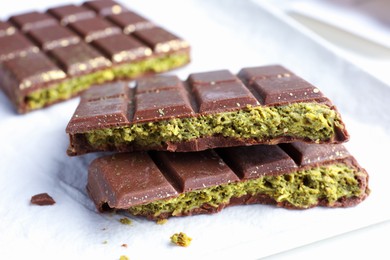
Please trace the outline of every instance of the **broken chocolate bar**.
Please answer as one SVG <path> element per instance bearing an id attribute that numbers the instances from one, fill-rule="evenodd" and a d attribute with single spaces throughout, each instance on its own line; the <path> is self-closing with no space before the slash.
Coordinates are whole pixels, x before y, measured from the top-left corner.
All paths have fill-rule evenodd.
<path id="1" fill-rule="evenodd" d="M 80 103 L 69 123 L 66 130 L 70 138 L 69 155 L 77 155 L 97 151 L 114 151 L 163 150 L 180 152 L 199 151 L 212 148 L 259 144 L 274 144 L 299 140 L 317 143 L 340 143 L 348 140 L 349 136 L 340 115 L 332 103 L 315 87 L 283 67 L 274 65 L 261 67 L 245 68 L 238 73 L 238 77 L 226 70 L 192 74 L 184 82 L 173 76 L 157 76 L 139 79 L 134 88 L 129 88 L 129 82 L 117 82 L 91 89 L 82 96 Z"/>
<path id="2" fill-rule="evenodd" d="M 270 204 L 293 209 L 304 209 L 318 206 L 333 207 L 347 207 L 354 206 L 364 200 L 369 193 L 367 173 L 341 144 L 309 144 L 297 142 L 283 145 L 261 145 L 245 147 L 224 148 L 199 152 L 180 153 L 156 152 L 121 153 L 96 159 L 90 164 L 87 189 L 98 210 L 125 210 L 135 215 L 144 216 L 150 219 L 160 219 L 176 216 L 215 213 L 228 206 L 246 204 Z"/>
<path id="3" fill-rule="evenodd" d="M 183 66 L 190 61 L 190 47 L 186 41 L 117 3 L 113 1 L 89 1 L 81 5 L 67 5 L 48 9 L 44 14 L 35 11 L 10 17 L 8 22 L 0 22 L 0 87 L 15 106 L 20 114 L 44 107 L 74 97 L 93 85 L 120 79 L 132 79 L 145 75 L 159 73 Z"/>

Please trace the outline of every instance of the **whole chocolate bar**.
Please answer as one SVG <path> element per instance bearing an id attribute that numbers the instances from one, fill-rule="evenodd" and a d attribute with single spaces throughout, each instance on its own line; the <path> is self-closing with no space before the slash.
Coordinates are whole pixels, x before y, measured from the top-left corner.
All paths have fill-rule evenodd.
<path id="1" fill-rule="evenodd" d="M 42 108 L 77 95 L 94 84 L 99 84 L 117 79 L 131 79 L 145 75 L 167 71 L 187 64 L 190 60 L 190 48 L 187 42 L 136 13 L 113 1 L 89 1 L 81 5 L 67 5 L 48 9 L 45 13 L 33 11 L 28 13 L 11 16 L 7 22 L 0 22 L 0 86 L 20 113 L 24 113 L 36 109 Z"/>
<path id="2" fill-rule="evenodd" d="M 281 66 L 274 65 L 261 67 L 245 68 L 238 73 L 238 77 L 226 70 L 192 74 L 184 82 L 173 76 L 157 76 L 139 79 L 134 88 L 129 88 L 129 82 L 117 82 L 91 89 L 82 96 L 80 103 L 69 123 L 66 130 L 70 138 L 69 155 L 77 155 L 97 151 L 132 151 L 139 150 L 198 151 L 212 148 L 259 144 L 274 144 L 299 140 L 318 143 L 339 143 L 348 140 L 349 136 L 338 112 L 331 102 L 315 87 Z"/>
<path id="3" fill-rule="evenodd" d="M 151 219 L 161 219 L 173 216 L 181 216 L 197 214 L 215 213 L 230 205 L 251 204 L 273 204 L 283 208 L 304 209 L 317 206 L 334 207 L 348 207 L 356 205 L 365 199 L 369 193 L 367 173 L 341 144 L 309 144 L 299 142 L 281 145 L 263 145 L 244 147 L 225 148 L 200 152 L 180 153 L 158 152 L 121 153 L 96 159 L 90 164 L 87 189 L 98 210 L 102 211 L 119 209 Z"/>

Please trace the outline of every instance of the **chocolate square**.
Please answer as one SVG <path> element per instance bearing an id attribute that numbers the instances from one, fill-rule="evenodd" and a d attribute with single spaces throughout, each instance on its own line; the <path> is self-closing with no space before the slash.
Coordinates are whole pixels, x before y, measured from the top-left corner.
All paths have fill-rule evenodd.
<path id="1" fill-rule="evenodd" d="M 23 90 L 21 91 L 28 89 L 33 86 L 38 87 L 48 82 L 64 79 L 67 75 L 59 68 L 42 52 L 30 54 L 24 57 L 17 57 L 13 59 L 3 62 L 1 67 L 2 73 L 11 77 L 15 85 L 11 87 L 14 89 Z"/>
<path id="2" fill-rule="evenodd" d="M 152 50 L 147 46 L 138 40 L 130 36 L 122 34 L 115 35 L 93 41 L 93 45 L 94 45 L 108 57 L 110 58 L 113 63 L 118 63 L 127 62 L 135 60 L 149 56 L 152 54 Z"/>
<path id="3" fill-rule="evenodd" d="M 102 1 L 88 1 L 82 4 L 84 5 L 84 6 L 93 10 L 100 15 L 103 16 L 118 14 L 125 12 L 127 12 L 127 8 L 126 8 L 122 5 L 114 1 L 109 0 L 106 0 Z"/>
<path id="4" fill-rule="evenodd" d="M 94 17 L 94 18 L 79 20 L 81 21 L 76 21 L 70 24 L 69 27 L 80 35 L 86 42 L 90 42 L 97 39 L 106 37 L 112 35 L 121 33 L 121 29 L 118 27 L 112 24 L 106 20 L 100 17 Z"/>
<path id="5" fill-rule="evenodd" d="M 152 22 L 141 16 L 135 13 L 131 12 L 127 12 L 123 13 L 114 15 L 109 15 L 107 18 L 121 28 L 125 34 L 130 34 L 136 31 L 141 30 L 147 29 L 151 28 L 155 26 Z"/>
<path id="6" fill-rule="evenodd" d="M 178 185 L 180 188 L 180 192 L 189 192 L 189 191 L 202 189 L 213 186 L 239 181 L 239 178 L 234 173 L 216 153 L 211 150 L 206 150 L 208 151 L 181 153 L 158 153 L 157 155 L 162 165 L 168 169 L 169 173 Z"/>
<path id="7" fill-rule="evenodd" d="M 238 78 L 229 71 L 227 70 L 217 70 L 219 71 L 204 72 L 198 73 L 194 73 L 189 76 L 188 81 L 193 85 L 212 85 L 225 82 L 237 82 Z"/>
<path id="8" fill-rule="evenodd" d="M 58 62 L 68 74 L 73 76 L 78 75 L 89 73 L 96 70 L 107 68 L 111 65 L 111 62 L 103 56 L 99 52 L 83 42 L 79 42 L 81 43 L 71 45 L 66 47 L 54 49 L 50 51 L 50 55 L 52 55 Z"/>
<path id="9" fill-rule="evenodd" d="M 253 106 L 257 106 L 258 102 L 249 90 L 240 82 L 232 82 L 228 82 L 210 85 L 197 85 L 193 86 L 193 91 L 199 105 L 199 113 L 214 112 L 219 112 L 230 111 L 233 109 L 240 109 L 245 108 L 249 105 Z"/>
<path id="10" fill-rule="evenodd" d="M 188 116 L 195 113 L 194 112 L 186 96 L 185 95 L 184 91 L 179 91 L 176 89 L 169 89 L 164 91 L 152 92 L 147 92 L 135 95 L 135 106 L 134 121 L 147 121 L 156 120 L 156 118 L 166 118 Z"/>
<path id="11" fill-rule="evenodd" d="M 173 76 L 162 76 L 146 77 L 137 81 L 136 89 L 136 93 L 154 92 L 159 91 L 165 90 L 172 89 L 179 91 L 179 90 L 183 90 L 183 84 L 181 80 L 176 76 L 171 75 Z"/>
<path id="12" fill-rule="evenodd" d="M 0 37 L 0 61 L 8 60 L 19 56 L 25 56 L 30 53 L 37 53 L 40 49 L 36 46 L 23 35 L 17 32 L 11 35 L 3 36 L 5 37 Z"/>
<path id="13" fill-rule="evenodd" d="M 82 98 L 89 101 L 94 101 L 104 99 L 121 97 L 122 98 L 126 98 L 130 96 L 130 92 L 129 83 L 124 81 L 114 81 L 114 82 L 94 87 L 85 92 Z"/>
<path id="14" fill-rule="evenodd" d="M 41 13 L 35 11 L 31 12 L 12 16 L 9 20 L 13 23 L 21 30 L 25 32 L 29 31 L 33 29 L 41 28 L 58 24 L 57 20 L 51 16 L 45 13 Z"/>
<path id="15" fill-rule="evenodd" d="M 112 207 L 117 206 L 125 209 L 129 204 L 134 205 L 142 204 L 161 199 L 166 199 L 173 196 L 177 196 L 178 193 L 172 185 L 164 176 L 147 153 L 134 153 L 134 156 L 129 156 L 129 154 L 124 153 L 113 155 L 99 161 L 95 160 L 91 165 L 91 170 L 88 176 L 88 183 L 93 185 L 100 186 L 100 190 L 105 191 L 104 199 L 108 207 Z M 98 200 L 101 198 L 93 198 Z M 88 189 L 92 187 L 89 185 Z M 95 193 L 95 186 L 93 191 Z"/>
<path id="16" fill-rule="evenodd" d="M 319 165 L 323 164 L 328 161 L 333 161 L 338 160 L 349 157 L 350 155 L 346 148 L 342 145 L 330 144 L 309 144 L 302 142 L 295 142 L 290 144 L 281 144 L 280 146 L 295 160 L 298 165 L 302 166 L 315 165 Z"/>
<path id="17" fill-rule="evenodd" d="M 88 130 L 88 126 L 96 124 L 102 126 L 102 128 L 108 126 L 112 127 L 124 125 L 129 124 L 128 115 L 129 110 L 128 107 L 129 104 L 127 99 L 125 99 L 118 97 L 113 97 L 108 99 L 100 100 L 95 100 L 86 102 L 81 106 L 77 108 L 72 118 L 72 123 L 83 129 Z"/>
<path id="18" fill-rule="evenodd" d="M 286 172 L 291 172 L 298 168 L 296 164 L 285 151 L 276 145 L 255 145 L 257 146 L 239 147 L 219 149 L 217 151 L 241 179 L 252 179 L 270 175 L 274 175 Z"/>
<path id="19" fill-rule="evenodd" d="M 153 27 L 153 28 L 142 30 L 134 31 L 133 35 L 138 38 L 144 42 L 149 46 L 157 53 L 165 53 L 189 47 L 189 44 L 184 40 L 160 27 Z"/>
<path id="20" fill-rule="evenodd" d="M 279 65 L 269 65 L 271 66 L 253 67 L 242 68 L 238 74 L 238 77 L 247 82 L 250 84 L 256 79 L 274 78 L 278 78 L 291 76 L 295 74 L 288 70 L 284 67 Z"/>
<path id="21" fill-rule="evenodd" d="M 77 6 L 72 4 L 51 8 L 46 11 L 58 19 L 62 25 L 66 25 L 70 23 L 85 19 L 89 19 L 95 17 L 96 13 L 93 11 L 83 6 Z"/>
<path id="22" fill-rule="evenodd" d="M 322 93 L 316 88 L 312 85 L 306 81 L 294 75 L 286 74 L 287 75 L 275 78 L 263 78 L 255 79 L 251 85 L 251 86 L 259 95 L 260 102 L 264 105 L 275 105 L 291 103 L 296 102 L 312 101 L 314 99 L 322 100 L 324 97 Z"/>
<path id="23" fill-rule="evenodd" d="M 28 34 L 38 45 L 42 49 L 47 51 L 55 48 L 64 47 L 80 42 L 81 39 L 76 34 L 65 27 L 58 25 L 47 27 L 31 30 L 30 30 Z"/>

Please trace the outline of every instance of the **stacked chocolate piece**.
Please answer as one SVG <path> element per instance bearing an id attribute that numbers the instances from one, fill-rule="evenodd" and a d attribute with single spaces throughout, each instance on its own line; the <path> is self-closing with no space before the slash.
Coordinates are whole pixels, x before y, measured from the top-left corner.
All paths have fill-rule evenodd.
<path id="1" fill-rule="evenodd" d="M 191 74 L 184 82 L 175 76 L 155 76 L 137 80 L 134 88 L 125 80 L 90 89 L 83 94 L 79 105 L 69 123 L 66 130 L 70 138 L 68 155 L 79 155 L 90 152 L 103 151 L 123 152 L 99 158 L 93 161 L 89 169 L 87 191 L 100 211 L 121 209 L 151 219 L 162 219 L 168 217 L 218 212 L 226 206 L 242 204 L 273 204 L 287 208 L 305 209 L 317 206 L 344 207 L 356 205 L 366 198 L 369 192 L 367 173 L 341 143 L 347 141 L 349 137 L 339 113 L 330 100 L 318 89 L 282 66 L 271 66 L 244 68 L 236 75 L 224 70 Z"/>
<path id="2" fill-rule="evenodd" d="M 0 87 L 15 106 L 19 114 L 44 107 L 70 98 L 79 94 L 93 85 L 120 79 L 130 79 L 145 75 L 167 71 L 187 64 L 190 60 L 190 48 L 187 42 L 149 20 L 113 1 L 88 1 L 81 5 L 69 5 L 50 8 L 45 12 L 32 12 L 11 16 L 7 22 L 0 21 Z"/>

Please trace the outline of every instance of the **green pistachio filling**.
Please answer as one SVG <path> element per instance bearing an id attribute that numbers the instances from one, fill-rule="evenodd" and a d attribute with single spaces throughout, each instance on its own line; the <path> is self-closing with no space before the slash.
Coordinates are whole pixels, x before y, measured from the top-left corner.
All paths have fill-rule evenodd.
<path id="1" fill-rule="evenodd" d="M 244 109 L 236 111 L 215 114 L 201 115 L 197 117 L 183 118 L 176 118 L 163 121 L 134 124 L 130 126 L 100 129 L 87 132 L 85 136 L 92 147 L 98 148 L 107 144 L 116 146 L 125 145 L 133 142 L 139 145 L 160 145 L 165 142 L 180 142 L 202 137 L 206 137 L 216 135 L 241 139 L 254 138 L 261 140 L 273 138 L 284 135 L 310 139 L 315 141 L 322 140 L 327 140 L 334 136 L 335 127 L 342 127 L 340 117 L 336 112 L 325 105 L 316 103 L 294 103 L 294 104 L 272 107 L 248 107 Z"/>
<path id="2" fill-rule="evenodd" d="M 134 78 L 147 72 L 153 72 L 157 73 L 162 72 L 179 67 L 189 62 L 190 56 L 186 53 L 179 54 L 173 54 L 162 57 L 153 58 L 137 62 L 130 63 L 117 66 L 78 77 L 68 79 L 44 89 L 39 89 L 28 94 L 25 98 L 25 102 L 28 110 L 38 109 L 55 102 L 59 100 L 64 100 L 68 99 L 93 85 L 111 81 L 117 78 Z"/>
<path id="3" fill-rule="evenodd" d="M 157 218 L 163 213 L 167 213 L 174 216 L 184 214 L 205 204 L 216 207 L 222 204 L 228 204 L 231 198 L 238 198 L 247 195 L 254 196 L 260 194 L 268 195 L 276 201 L 280 203 L 286 202 L 298 208 L 308 208 L 317 204 L 320 199 L 328 201 L 329 205 L 332 205 L 341 198 L 348 198 L 361 195 L 364 191 L 361 190 L 356 176 L 363 174 L 344 164 L 333 164 L 335 165 L 322 166 L 307 170 L 298 171 L 294 173 L 276 176 L 265 176 L 255 179 L 248 180 L 240 182 L 225 184 L 194 191 L 183 193 L 177 197 L 170 199 L 157 201 L 142 205 L 132 207 L 127 210 L 134 215 L 151 215 Z"/>

